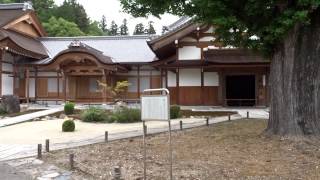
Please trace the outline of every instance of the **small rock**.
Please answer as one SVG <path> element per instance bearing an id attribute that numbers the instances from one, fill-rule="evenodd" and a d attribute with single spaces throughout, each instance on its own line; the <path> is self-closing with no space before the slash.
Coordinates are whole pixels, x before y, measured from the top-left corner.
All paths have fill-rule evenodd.
<path id="1" fill-rule="evenodd" d="M 65 119 L 66 117 L 66 115 L 64 114 L 60 114 L 59 119 Z"/>
<path id="2" fill-rule="evenodd" d="M 41 119 L 39 118 L 34 118 L 33 121 L 41 121 Z"/>
<path id="3" fill-rule="evenodd" d="M 60 174 L 56 172 L 54 173 L 48 174 L 42 177 L 45 178 L 54 178 L 59 176 Z"/>

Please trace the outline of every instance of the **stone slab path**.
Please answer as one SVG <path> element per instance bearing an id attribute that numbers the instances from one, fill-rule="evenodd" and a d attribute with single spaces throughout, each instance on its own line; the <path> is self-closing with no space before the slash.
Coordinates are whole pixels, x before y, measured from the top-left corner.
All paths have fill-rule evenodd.
<path id="1" fill-rule="evenodd" d="M 56 107 L 58 108 L 49 109 L 32 113 L 27 114 L 15 117 L 8 118 L 0 120 L 0 128 L 21 123 L 33 120 L 33 119 L 49 115 L 49 114 L 53 114 L 55 113 L 63 110 L 63 107 Z"/>

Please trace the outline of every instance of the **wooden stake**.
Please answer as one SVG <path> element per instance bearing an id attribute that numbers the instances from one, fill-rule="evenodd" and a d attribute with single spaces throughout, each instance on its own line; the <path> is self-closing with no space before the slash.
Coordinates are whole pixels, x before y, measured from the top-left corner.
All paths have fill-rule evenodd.
<path id="1" fill-rule="evenodd" d="M 231 121 L 231 117 L 232 116 L 228 115 L 228 121 Z"/>
<path id="2" fill-rule="evenodd" d="M 74 168 L 74 154 L 70 154 L 69 157 L 70 169 L 73 170 Z"/>
<path id="3" fill-rule="evenodd" d="M 105 131 L 105 142 L 108 142 L 108 131 Z"/>
<path id="4" fill-rule="evenodd" d="M 209 126 L 209 117 L 206 117 L 206 125 Z"/>
<path id="5" fill-rule="evenodd" d="M 180 130 L 183 130 L 183 123 L 184 122 L 180 121 Z"/>
<path id="6" fill-rule="evenodd" d="M 249 119 L 249 111 L 247 111 L 247 119 Z"/>
<path id="7" fill-rule="evenodd" d="M 45 144 L 46 152 L 49 152 L 50 150 L 50 143 L 49 139 L 46 139 Z"/>
<path id="8" fill-rule="evenodd" d="M 42 144 L 38 144 L 38 150 L 37 153 L 38 151 L 37 156 L 38 159 L 42 159 Z"/>

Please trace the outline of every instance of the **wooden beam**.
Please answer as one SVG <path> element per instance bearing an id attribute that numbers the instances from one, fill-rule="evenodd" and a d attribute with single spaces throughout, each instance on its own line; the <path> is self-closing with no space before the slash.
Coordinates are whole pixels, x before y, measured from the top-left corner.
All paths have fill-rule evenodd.
<path id="1" fill-rule="evenodd" d="M 61 97 L 60 96 L 60 82 L 59 73 L 57 70 L 57 98 Z"/>
<path id="2" fill-rule="evenodd" d="M 201 102 L 203 106 L 205 101 L 204 100 L 205 97 L 204 96 L 205 91 L 204 93 L 204 70 L 205 69 L 201 68 Z"/>
<path id="3" fill-rule="evenodd" d="M 0 96 L 2 96 L 2 62 L 4 59 L 4 51 L 2 50 L 0 50 Z"/>
<path id="4" fill-rule="evenodd" d="M 103 71 L 102 82 L 103 83 L 107 85 L 107 74 L 106 70 L 101 70 Z M 106 103 L 107 103 L 107 90 L 105 89 L 102 90 L 103 102 Z"/>
<path id="5" fill-rule="evenodd" d="M 176 98 L 176 104 L 179 105 L 180 103 L 180 96 L 179 98 L 180 94 L 180 84 L 179 86 L 180 82 L 179 83 L 180 79 L 179 77 L 180 75 L 179 68 L 177 68 L 176 71 L 176 93 L 177 91 L 176 95 L 177 93 Z"/>
<path id="6" fill-rule="evenodd" d="M 67 100 L 67 90 L 66 86 L 67 84 L 66 79 L 66 75 L 62 70 L 63 84 L 63 98 L 65 103 Z"/>
<path id="7" fill-rule="evenodd" d="M 35 73 L 34 71 L 35 79 L 35 85 L 34 83 L 35 89 L 35 101 L 37 101 L 38 94 L 38 90 L 37 85 L 38 87 L 37 83 L 38 85 L 38 69 L 39 68 L 35 67 Z"/>

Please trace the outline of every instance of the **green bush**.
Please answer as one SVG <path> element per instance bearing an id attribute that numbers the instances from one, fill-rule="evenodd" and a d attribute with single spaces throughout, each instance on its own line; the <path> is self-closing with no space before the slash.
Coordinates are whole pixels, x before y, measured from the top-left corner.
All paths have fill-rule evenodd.
<path id="1" fill-rule="evenodd" d="M 70 115 L 74 113 L 75 105 L 75 104 L 71 102 L 67 102 L 64 107 L 64 112 L 66 115 Z"/>
<path id="2" fill-rule="evenodd" d="M 81 119 L 86 122 L 97 122 L 108 121 L 108 117 L 105 111 L 102 109 L 95 107 L 89 107 L 88 109 L 84 111 L 81 115 Z"/>
<path id="3" fill-rule="evenodd" d="M 172 119 L 176 119 L 181 117 L 181 110 L 180 106 L 174 105 L 170 107 L 170 118 Z"/>
<path id="4" fill-rule="evenodd" d="M 138 109 L 122 108 L 122 109 L 115 112 L 114 112 L 112 116 L 113 120 L 114 120 L 119 123 L 130 123 L 137 122 L 141 121 L 141 111 Z"/>
<path id="5" fill-rule="evenodd" d="M 1 105 L 0 108 L 0 115 L 4 115 L 8 113 Z"/>
<path id="6" fill-rule="evenodd" d="M 75 124 L 73 120 L 67 120 L 63 122 L 62 127 L 62 131 L 65 132 L 73 132 L 75 129 Z"/>

